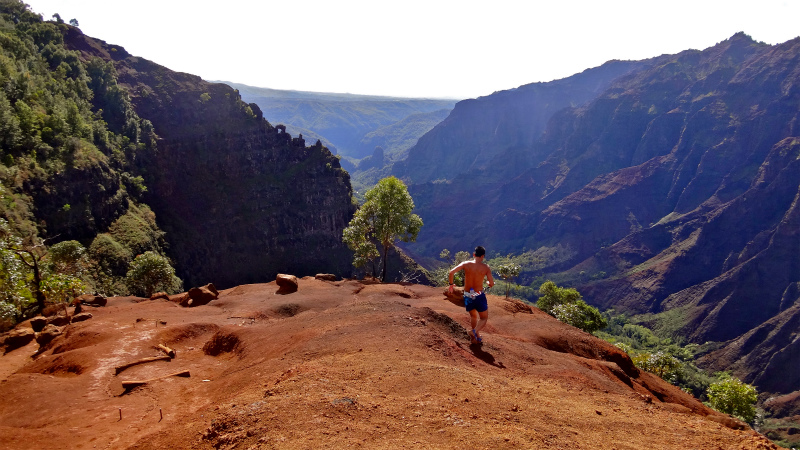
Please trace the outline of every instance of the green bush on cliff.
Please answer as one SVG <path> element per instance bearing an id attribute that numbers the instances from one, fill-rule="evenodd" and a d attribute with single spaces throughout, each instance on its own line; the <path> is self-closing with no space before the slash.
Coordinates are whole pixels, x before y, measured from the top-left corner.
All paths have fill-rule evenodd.
<path id="1" fill-rule="evenodd" d="M 148 251 L 143 254 L 137 256 L 131 264 L 126 276 L 127 283 L 133 293 L 140 295 L 149 296 L 158 291 L 164 291 L 168 293 L 174 293 L 179 292 L 182 288 L 182 283 L 180 279 L 175 276 L 174 269 L 167 258 L 152 251 Z"/>
<path id="2" fill-rule="evenodd" d="M 586 304 L 579 292 L 572 288 L 561 288 L 551 281 L 547 281 L 540 286 L 539 293 L 539 299 L 536 304 L 538 308 L 564 322 L 590 333 L 603 329 L 607 326 L 607 322 L 598 309 Z"/>
<path id="3" fill-rule="evenodd" d="M 721 412 L 735 416 L 748 423 L 753 423 L 756 417 L 756 410 L 755 405 L 757 401 L 758 394 L 756 388 L 724 373 L 718 382 L 713 383 L 707 390 L 708 402 L 711 407 Z"/>

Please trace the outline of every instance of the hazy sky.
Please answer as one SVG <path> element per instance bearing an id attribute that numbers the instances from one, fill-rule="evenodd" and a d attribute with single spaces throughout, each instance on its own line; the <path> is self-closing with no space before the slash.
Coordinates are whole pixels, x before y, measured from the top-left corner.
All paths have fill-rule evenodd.
<path id="1" fill-rule="evenodd" d="M 56 12 L 65 20 L 77 19 L 84 34 L 124 47 L 130 52 L 175 70 L 198 75 L 207 80 L 225 80 L 263 87 L 309 91 L 425 97 L 471 98 L 533 82 L 562 78 L 612 59 L 642 59 L 692 48 L 705 49 L 742 30 L 756 40 L 775 45 L 800 35 L 800 0 L 624 0 L 473 1 L 469 0 L 370 0 L 232 0 L 211 2 L 204 0 L 26 0 L 33 10 L 48 19 Z"/>

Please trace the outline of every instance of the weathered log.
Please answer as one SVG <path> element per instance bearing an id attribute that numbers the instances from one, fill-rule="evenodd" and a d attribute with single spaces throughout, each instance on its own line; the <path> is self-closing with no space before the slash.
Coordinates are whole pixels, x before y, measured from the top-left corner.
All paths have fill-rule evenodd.
<path id="1" fill-rule="evenodd" d="M 173 358 L 167 355 L 163 355 L 165 356 L 151 357 L 145 358 L 129 363 L 119 366 L 115 367 L 115 375 L 117 375 L 121 372 L 130 367 L 141 364 L 158 361 L 169 361 Z"/>
<path id="2" fill-rule="evenodd" d="M 175 358 L 176 354 L 175 350 L 168 347 L 162 344 L 159 344 L 156 348 L 162 351 L 171 358 Z"/>
<path id="3" fill-rule="evenodd" d="M 146 380 L 137 380 L 123 381 L 122 384 L 123 389 L 127 390 L 150 383 L 156 381 L 174 376 L 181 377 L 190 377 L 190 372 L 187 370 L 178 372 Z"/>

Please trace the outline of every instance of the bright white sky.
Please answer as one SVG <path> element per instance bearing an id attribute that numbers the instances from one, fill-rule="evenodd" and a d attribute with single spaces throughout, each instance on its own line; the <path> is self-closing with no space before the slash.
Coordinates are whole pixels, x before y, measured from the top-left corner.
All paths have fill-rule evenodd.
<path id="1" fill-rule="evenodd" d="M 276 89 L 415 97 L 472 98 L 530 83 L 563 78 L 613 59 L 642 59 L 692 48 L 704 49 L 743 31 L 758 41 L 775 44 L 800 36 L 800 0 L 495 0 L 491 1 L 455 0 L 219 0 L 26 0 L 33 10 L 48 19 L 56 12 L 65 20 L 77 19 L 84 34 L 125 47 L 127 51 L 175 70 L 198 75 L 207 80 L 223 80 Z"/>

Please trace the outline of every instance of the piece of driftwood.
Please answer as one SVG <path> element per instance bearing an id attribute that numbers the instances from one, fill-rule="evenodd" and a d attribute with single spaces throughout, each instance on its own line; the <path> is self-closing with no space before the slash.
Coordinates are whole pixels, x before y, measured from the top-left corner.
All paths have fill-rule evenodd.
<path id="1" fill-rule="evenodd" d="M 130 367 L 141 364 L 158 361 L 169 361 L 173 358 L 167 355 L 163 355 L 165 356 L 151 357 L 145 358 L 132 362 L 119 366 L 115 367 L 115 375 L 117 375 L 121 372 Z"/>
<path id="2" fill-rule="evenodd" d="M 166 378 L 174 376 L 183 377 L 190 377 L 190 372 L 187 370 L 178 372 L 146 380 L 137 380 L 123 381 L 122 384 L 123 389 L 127 390 L 150 383 L 156 381 Z"/>
<path id="3" fill-rule="evenodd" d="M 171 358 L 175 358 L 176 354 L 175 350 L 168 347 L 162 344 L 159 344 L 156 348 L 162 351 Z"/>

